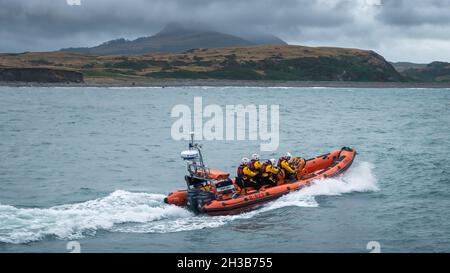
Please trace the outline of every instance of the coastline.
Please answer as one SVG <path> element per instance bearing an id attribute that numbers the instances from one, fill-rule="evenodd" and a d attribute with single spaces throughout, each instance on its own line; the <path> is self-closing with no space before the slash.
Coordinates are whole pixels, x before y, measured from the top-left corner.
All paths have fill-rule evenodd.
<path id="1" fill-rule="evenodd" d="M 170 79 L 166 80 L 132 81 L 99 81 L 87 80 L 83 83 L 51 83 L 29 82 L 8 82 L 0 81 L 0 86 L 5 87 L 188 87 L 192 86 L 215 87 L 303 87 L 314 87 L 337 88 L 424 88 L 445 89 L 450 88 L 450 82 L 444 82 L 440 83 L 434 82 L 345 82 L 323 81 L 276 81 L 232 80 L 227 80 L 203 79 L 199 80 L 177 79 Z"/>

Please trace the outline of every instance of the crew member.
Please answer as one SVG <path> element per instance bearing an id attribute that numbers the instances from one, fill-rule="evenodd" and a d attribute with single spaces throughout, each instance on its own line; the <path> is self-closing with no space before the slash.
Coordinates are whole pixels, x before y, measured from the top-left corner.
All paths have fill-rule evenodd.
<path id="1" fill-rule="evenodd" d="M 238 168 L 237 171 L 237 175 L 236 184 L 242 189 L 249 188 L 247 187 L 252 187 L 256 189 L 257 191 L 260 187 L 258 182 L 256 179 L 258 175 L 258 172 L 252 170 L 250 164 L 251 166 L 251 162 L 248 158 L 244 157 L 243 159 L 242 157 L 241 163 Z"/>
<path id="2" fill-rule="evenodd" d="M 252 160 L 250 162 L 250 167 L 252 171 L 259 171 L 261 169 L 262 165 L 259 154 L 253 154 L 252 156 Z"/>
<path id="3" fill-rule="evenodd" d="M 257 175 L 255 178 L 255 179 L 259 184 L 261 179 L 260 174 L 260 170 L 262 166 L 262 163 L 261 163 L 259 154 L 256 154 L 256 153 L 252 155 L 252 158 L 249 164 L 249 166 L 250 170 L 257 173 Z"/>
<path id="4" fill-rule="evenodd" d="M 291 180 L 295 178 L 295 170 L 291 167 L 290 162 L 292 156 L 288 151 L 284 156 L 280 158 L 278 162 L 278 166 L 282 171 L 284 174 L 284 180 Z"/>
<path id="5" fill-rule="evenodd" d="M 279 170 L 275 165 L 275 159 L 271 159 L 269 160 L 263 164 L 260 170 L 261 176 L 261 185 L 270 186 L 275 186 L 277 185 L 277 181 L 276 177 L 279 172 Z"/>

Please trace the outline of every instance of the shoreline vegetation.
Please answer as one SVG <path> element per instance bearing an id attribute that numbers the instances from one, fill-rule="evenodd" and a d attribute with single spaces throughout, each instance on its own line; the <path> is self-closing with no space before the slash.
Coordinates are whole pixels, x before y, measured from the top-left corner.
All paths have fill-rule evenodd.
<path id="1" fill-rule="evenodd" d="M 199 48 L 180 53 L 153 53 L 138 55 L 94 55 L 62 51 L 46 52 L 6 53 L 0 54 L 0 86 L 77 86 L 81 87 L 94 86 L 128 87 L 137 86 L 274 86 L 311 87 L 349 87 L 446 88 L 450 87 L 450 66 L 445 63 L 434 63 L 420 68 L 408 68 L 408 64 L 402 64 L 402 71 L 398 71 L 395 66 L 374 51 L 348 48 L 295 46 L 291 45 L 261 45 L 221 48 Z"/>

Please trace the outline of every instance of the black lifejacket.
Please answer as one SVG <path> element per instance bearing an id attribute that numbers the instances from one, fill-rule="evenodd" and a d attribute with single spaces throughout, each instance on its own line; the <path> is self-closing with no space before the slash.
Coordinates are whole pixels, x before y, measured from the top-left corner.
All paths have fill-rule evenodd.
<path id="1" fill-rule="evenodd" d="M 277 165 L 279 168 L 282 168 L 282 164 L 281 166 L 282 161 L 286 161 L 285 160 L 289 163 L 289 161 L 287 157 L 282 157 L 280 158 L 279 159 Z"/>
<path id="2" fill-rule="evenodd" d="M 272 162 L 268 161 L 268 162 L 263 163 L 261 167 L 260 172 L 262 174 L 266 173 L 266 168 L 271 165 L 273 165 Z"/>
<path id="3" fill-rule="evenodd" d="M 244 174 L 244 168 L 248 165 L 244 164 L 242 164 L 238 167 L 237 172 L 237 177 L 242 177 L 246 176 Z"/>
<path id="4" fill-rule="evenodd" d="M 260 160 L 251 160 L 249 164 L 249 166 L 250 170 L 255 171 L 253 172 L 260 171 L 255 167 L 255 163 L 259 161 Z"/>

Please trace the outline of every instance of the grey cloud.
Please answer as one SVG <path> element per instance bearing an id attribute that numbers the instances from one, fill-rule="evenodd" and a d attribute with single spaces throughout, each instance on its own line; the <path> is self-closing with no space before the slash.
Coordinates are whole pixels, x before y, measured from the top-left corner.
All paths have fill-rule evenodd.
<path id="1" fill-rule="evenodd" d="M 423 43 L 430 40 L 439 40 L 441 45 L 450 41 L 450 20 L 446 14 L 450 7 L 450 1 L 440 0 L 423 1 L 383 0 L 383 6 L 374 6 L 370 4 L 371 0 L 285 0 L 281 1 L 271 0 L 124 0 L 82 0 L 82 6 L 68 6 L 65 0 L 0 0 L 0 52 L 8 52 L 54 50 L 64 47 L 77 46 L 90 46 L 115 38 L 132 38 L 151 35 L 157 32 L 167 23 L 175 21 L 234 34 L 246 35 L 257 32 L 274 34 L 291 43 L 297 44 L 354 47 L 372 49 L 392 59 L 404 58 L 405 52 L 398 55 L 394 49 L 397 42 L 414 39 Z M 412 57 L 417 56 L 420 49 L 412 47 L 410 53 Z M 450 53 L 441 56 L 441 60 L 450 59 Z M 430 60 L 436 56 L 429 55 L 422 57 Z"/>
<path id="2" fill-rule="evenodd" d="M 377 17 L 381 22 L 391 25 L 396 25 L 408 27 L 413 27 L 426 24 L 437 25 L 446 25 L 450 24 L 450 18 L 449 14 L 450 8 L 450 1 L 446 0 L 413 1 L 409 0 L 383 0 L 384 7 L 383 8 Z"/>
<path id="3" fill-rule="evenodd" d="M 256 30 L 263 31 L 267 30 L 279 32 L 300 25 L 304 27 L 311 26 L 333 26 L 341 24 L 351 19 L 344 9 L 337 7 L 325 8 L 321 5 L 308 0 L 294 1 L 255 0 L 251 1 L 207 1 L 141 0 L 120 1 L 116 0 L 82 0 L 82 6 L 68 6 L 64 0 L 43 0 L 39 1 L 21 0 L 0 0 L 1 11 L 0 16 L 0 22 L 2 26 L 2 32 L 6 31 L 24 34 L 33 34 L 37 37 L 54 38 L 70 37 L 81 33 L 95 36 L 99 33 L 108 33 L 114 35 L 130 36 L 137 35 L 149 35 L 155 33 L 165 24 L 171 21 L 208 25 L 212 28 L 230 32 L 249 31 Z"/>

